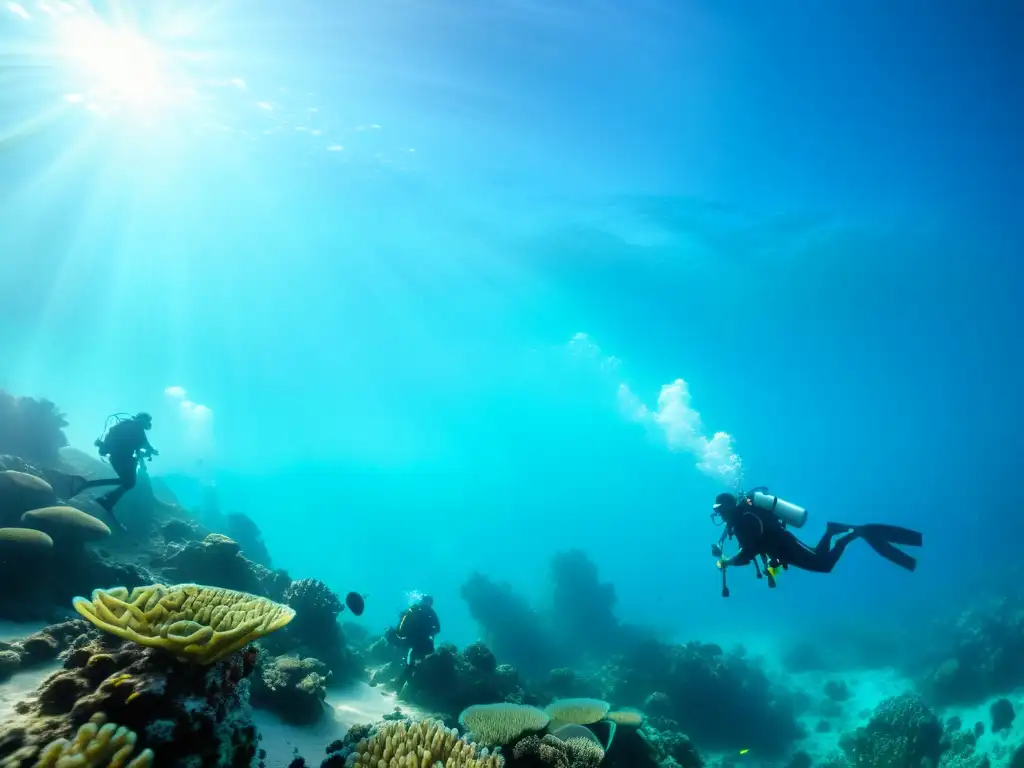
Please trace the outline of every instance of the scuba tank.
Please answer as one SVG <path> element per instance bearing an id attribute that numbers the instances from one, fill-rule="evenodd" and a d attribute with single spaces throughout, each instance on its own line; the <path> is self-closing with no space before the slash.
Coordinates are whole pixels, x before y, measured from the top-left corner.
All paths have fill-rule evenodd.
<path id="1" fill-rule="evenodd" d="M 109 415 L 104 423 L 103 434 L 93 442 L 97 448 L 100 456 L 104 459 L 109 453 L 106 446 L 106 439 L 111 429 L 118 424 L 124 421 L 132 418 L 130 414 L 124 413 L 117 413 Z"/>
<path id="2" fill-rule="evenodd" d="M 760 487 L 752 490 L 750 494 L 746 496 L 747 502 L 762 510 L 770 512 L 776 516 L 781 522 L 796 528 L 801 528 L 806 522 L 808 513 L 804 508 L 768 493 L 768 487 Z"/>

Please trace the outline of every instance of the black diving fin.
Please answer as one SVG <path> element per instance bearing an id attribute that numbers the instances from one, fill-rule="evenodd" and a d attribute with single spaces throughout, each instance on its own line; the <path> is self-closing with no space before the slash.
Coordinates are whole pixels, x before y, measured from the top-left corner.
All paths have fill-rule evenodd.
<path id="1" fill-rule="evenodd" d="M 868 524 L 857 527 L 857 532 L 874 551 L 887 560 L 909 571 L 915 571 L 917 563 L 917 559 L 911 556 L 897 548 L 896 544 L 907 546 L 922 546 L 923 537 L 920 532 L 900 527 L 881 524 Z"/>

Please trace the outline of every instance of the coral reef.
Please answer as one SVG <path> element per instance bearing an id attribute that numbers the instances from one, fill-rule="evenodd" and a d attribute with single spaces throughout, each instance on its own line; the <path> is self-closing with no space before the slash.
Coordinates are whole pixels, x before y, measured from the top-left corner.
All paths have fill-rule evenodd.
<path id="1" fill-rule="evenodd" d="M 496 658 L 483 643 L 474 643 L 461 652 L 452 644 L 443 644 L 433 653 L 424 658 L 402 695 L 405 700 L 427 710 L 439 712 L 452 717 L 471 705 L 495 702 L 522 702 L 524 695 L 522 684 L 515 669 L 508 665 L 499 665 Z M 393 687 L 405 667 L 401 653 L 391 656 L 394 660 L 374 672 L 371 678 L 372 684 L 386 684 Z"/>
<path id="2" fill-rule="evenodd" d="M 59 449 L 69 444 L 63 430 L 69 424 L 55 404 L 49 400 L 15 396 L 0 389 L 0 453 L 21 456 L 31 461 L 54 467 L 59 463 Z"/>
<path id="3" fill-rule="evenodd" d="M 151 563 L 165 579 L 172 581 L 189 581 L 257 595 L 267 596 L 267 589 L 261 578 L 265 569 L 249 561 L 242 555 L 240 546 L 227 536 L 215 533 L 207 535 L 202 541 L 167 542 L 163 552 L 152 559 Z M 178 526 L 172 528 L 172 535 L 182 536 L 182 529 Z"/>
<path id="4" fill-rule="evenodd" d="M 1000 579 L 990 593 L 980 591 L 973 604 L 968 608 L 937 619 L 927 630 L 927 642 L 922 642 L 913 663 L 906 666 L 906 671 L 919 677 L 921 689 L 931 703 L 938 705 L 978 702 L 990 697 L 1005 694 L 1024 684 L 1024 593 L 1019 578 Z"/>
<path id="5" fill-rule="evenodd" d="M 263 540 L 261 532 L 257 526 L 247 515 L 240 513 L 231 513 L 225 516 L 225 533 L 240 544 L 242 553 L 251 561 L 270 569 L 272 565 L 270 554 Z"/>
<path id="6" fill-rule="evenodd" d="M 323 716 L 326 697 L 326 684 L 331 674 L 325 664 L 317 659 L 294 656 L 269 657 L 262 653 L 258 673 L 253 679 L 251 699 L 253 705 L 273 711 L 286 722 L 299 725 L 308 725 L 316 722 Z"/>
<path id="7" fill-rule="evenodd" d="M 918 768 L 926 762 L 936 766 L 942 753 L 942 728 L 937 718 L 917 696 L 906 694 L 886 699 L 877 707 L 867 725 L 846 736 L 841 744 L 851 765 L 857 768 Z"/>
<path id="8" fill-rule="evenodd" d="M 247 714 L 248 678 L 255 666 L 256 653 L 242 652 L 209 667 L 180 661 L 163 649 L 147 648 L 96 632 L 79 637 L 65 654 L 63 669 L 44 680 L 33 700 L 19 706 L 20 718 L 0 726 L 0 766 L 28 768 L 58 739 L 73 740 L 77 730 L 98 714 L 137 734 L 136 748 L 153 752 L 155 765 L 185 768 L 195 765 L 249 767 L 257 751 L 257 732 Z"/>
<path id="9" fill-rule="evenodd" d="M 575 666 L 581 666 L 588 659 L 602 663 L 612 654 L 626 652 L 641 639 L 641 632 L 637 629 L 622 625 L 613 611 L 617 598 L 613 584 L 599 581 L 597 567 L 585 552 L 577 549 L 556 553 L 551 564 L 552 602 L 550 615 L 552 628 L 561 646 L 573 649 Z"/>
<path id="10" fill-rule="evenodd" d="M 340 598 L 322 581 L 307 578 L 290 582 L 280 599 L 295 611 L 297 617 L 282 632 L 267 641 L 265 645 L 272 655 L 296 654 L 318 658 L 326 665 L 332 674 L 332 683 L 341 684 L 363 677 L 365 672 L 363 660 L 349 649 L 337 616 L 345 609 Z"/>
<path id="11" fill-rule="evenodd" d="M 553 668 L 567 666 L 571 659 L 571 654 L 561 649 L 550 635 L 541 618 L 526 601 L 517 595 L 508 584 L 494 582 L 484 575 L 474 572 L 460 590 L 472 616 L 484 634 L 484 640 L 496 655 L 527 676 L 542 678 Z"/>
<path id="12" fill-rule="evenodd" d="M 791 692 L 774 685 L 762 670 L 737 653 L 726 654 L 716 645 L 697 643 L 671 645 L 649 640 L 630 654 L 617 657 L 602 673 L 605 683 L 604 699 L 639 708 L 659 721 L 655 724 L 659 729 L 686 733 L 706 749 L 727 749 L 737 742 L 768 756 L 781 755 L 802 732 L 796 720 L 797 697 Z"/>

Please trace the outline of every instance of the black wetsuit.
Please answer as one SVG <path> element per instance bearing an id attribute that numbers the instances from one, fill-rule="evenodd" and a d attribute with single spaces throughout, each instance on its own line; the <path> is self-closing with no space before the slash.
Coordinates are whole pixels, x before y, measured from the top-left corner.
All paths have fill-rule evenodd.
<path id="1" fill-rule="evenodd" d="M 141 451 L 155 453 L 146 436 L 144 426 L 136 419 L 127 419 L 114 425 L 108 432 L 101 447 L 101 455 L 109 455 L 109 463 L 118 476 L 117 487 L 97 500 L 100 505 L 109 512 L 125 494 L 136 485 L 139 458 L 137 454 Z M 112 484 L 116 481 L 94 481 L 89 485 Z"/>
<path id="2" fill-rule="evenodd" d="M 880 555 L 908 570 L 916 569 L 916 560 L 892 545 L 922 546 L 922 535 L 918 532 L 895 526 L 876 524 L 853 526 L 837 523 L 828 523 L 824 534 L 814 548 L 809 547 L 792 534 L 775 515 L 751 505 L 741 505 L 735 512 L 729 529 L 740 545 L 740 552 L 728 561 L 728 566 L 741 566 L 749 563 L 759 556 L 763 556 L 784 566 L 791 566 L 812 572 L 827 573 L 831 572 L 849 544 L 861 537 Z"/>
<path id="3" fill-rule="evenodd" d="M 411 607 L 403 614 L 395 634 L 397 638 L 408 650 L 405 669 L 399 683 L 399 689 L 409 679 L 418 664 L 428 655 L 434 652 L 434 637 L 440 632 L 440 625 L 438 616 L 432 607 L 417 604 Z"/>

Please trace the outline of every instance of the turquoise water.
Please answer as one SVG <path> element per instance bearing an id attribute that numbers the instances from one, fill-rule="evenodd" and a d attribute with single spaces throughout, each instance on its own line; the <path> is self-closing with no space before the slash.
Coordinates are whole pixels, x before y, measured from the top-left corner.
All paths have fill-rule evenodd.
<path id="1" fill-rule="evenodd" d="M 1020 474 L 1020 115 L 1006 94 L 1020 92 L 1019 18 L 1010 6 L 862 2 L 855 8 L 737 2 L 410 2 L 52 5 L 24 2 L 0 7 L 0 387 L 56 401 L 69 417 L 71 443 L 88 451 L 110 412 L 150 410 L 159 457 L 150 467 L 192 505 L 213 485 L 225 509 L 246 511 L 262 528 L 276 566 L 369 594 L 365 623 L 383 629 L 415 590 L 434 594 L 446 639 L 466 643 L 478 634 L 458 591 L 474 569 L 508 582 L 542 606 L 553 552 L 582 547 L 617 590 L 619 616 L 681 639 L 744 640 L 755 645 L 844 623 L 923 620 L 941 608 L 950 590 L 987 576 L 1013 553 L 1021 522 L 1002 511 Z M 708 547 L 719 533 L 708 518 L 713 495 L 735 483 L 765 485 L 811 510 L 808 541 L 831 519 L 892 522 L 922 529 L 927 541 L 917 573 L 900 573 L 865 549 L 852 549 L 832 576 L 785 573 L 776 592 L 741 574 L 724 602 Z"/>

